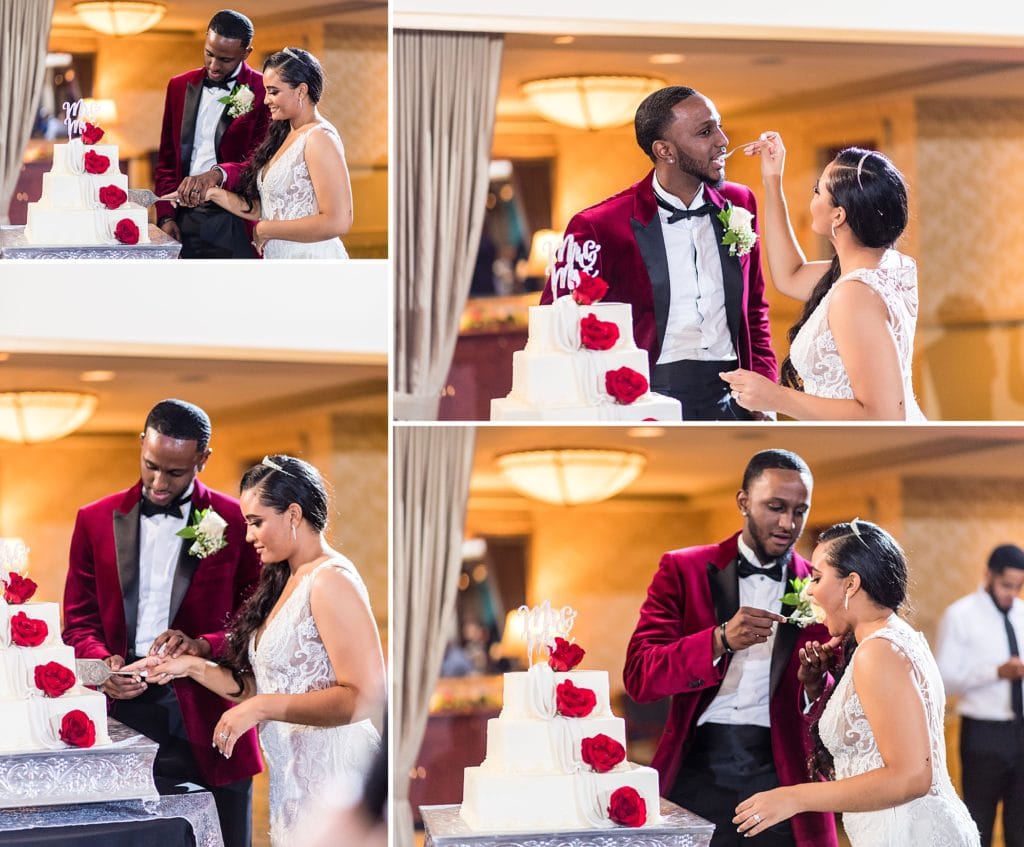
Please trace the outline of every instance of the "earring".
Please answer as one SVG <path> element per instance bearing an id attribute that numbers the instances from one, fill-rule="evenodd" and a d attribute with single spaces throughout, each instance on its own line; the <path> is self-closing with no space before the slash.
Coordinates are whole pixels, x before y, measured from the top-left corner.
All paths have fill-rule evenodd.
<path id="1" fill-rule="evenodd" d="M 291 524 L 291 533 L 294 541 L 297 539 L 297 532 L 295 524 Z"/>
<path id="2" fill-rule="evenodd" d="M 844 608 L 847 612 L 849 609 L 849 594 L 845 592 L 844 597 Z"/>
<path id="3" fill-rule="evenodd" d="M 831 235 L 834 240 L 836 237 L 835 224 L 833 223 L 831 227 Z"/>

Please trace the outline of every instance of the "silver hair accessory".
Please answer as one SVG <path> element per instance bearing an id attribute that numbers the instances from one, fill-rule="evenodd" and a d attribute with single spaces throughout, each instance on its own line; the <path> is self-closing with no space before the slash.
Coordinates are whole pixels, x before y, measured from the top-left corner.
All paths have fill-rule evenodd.
<path id="1" fill-rule="evenodd" d="M 262 465 L 289 476 L 294 476 L 282 466 L 270 459 L 270 457 L 265 455 L 261 462 Z"/>
<path id="2" fill-rule="evenodd" d="M 850 525 L 852 532 L 865 547 L 868 546 L 861 535 L 858 526 L 858 522 L 860 519 L 856 517 L 850 521 Z"/>
<path id="3" fill-rule="evenodd" d="M 863 190 L 863 186 L 861 178 L 864 163 L 867 158 L 871 155 L 871 151 L 869 151 L 864 153 L 859 162 L 857 168 L 857 178 L 859 187 Z"/>

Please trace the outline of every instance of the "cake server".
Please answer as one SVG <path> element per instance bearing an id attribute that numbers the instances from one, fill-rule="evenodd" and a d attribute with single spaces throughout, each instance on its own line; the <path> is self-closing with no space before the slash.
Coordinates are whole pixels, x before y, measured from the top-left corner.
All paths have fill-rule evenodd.
<path id="1" fill-rule="evenodd" d="M 95 659 L 77 659 L 76 664 L 76 672 L 82 684 L 89 686 L 100 686 L 113 675 L 147 677 L 148 671 L 137 671 L 112 670 L 103 660 Z"/>
<path id="2" fill-rule="evenodd" d="M 132 202 L 144 207 L 147 207 L 157 202 L 161 198 L 153 192 L 147 189 L 133 189 L 129 188 L 127 191 L 128 199 Z"/>

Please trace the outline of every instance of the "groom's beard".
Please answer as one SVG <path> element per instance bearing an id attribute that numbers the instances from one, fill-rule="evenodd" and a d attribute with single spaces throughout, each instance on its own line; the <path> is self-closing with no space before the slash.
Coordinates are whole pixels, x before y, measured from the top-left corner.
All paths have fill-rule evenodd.
<path id="1" fill-rule="evenodd" d="M 704 164 L 677 149 L 676 152 L 678 163 L 677 167 L 681 172 L 694 177 L 714 188 L 719 188 L 724 182 L 724 169 L 720 176 L 714 177 L 709 174 L 710 161 Z"/>

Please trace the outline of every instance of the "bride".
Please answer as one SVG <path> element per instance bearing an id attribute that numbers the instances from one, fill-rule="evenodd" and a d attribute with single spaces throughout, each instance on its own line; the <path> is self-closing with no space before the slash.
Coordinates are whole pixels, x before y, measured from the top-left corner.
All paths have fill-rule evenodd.
<path id="1" fill-rule="evenodd" d="M 738 404 L 751 411 L 774 411 L 798 420 L 925 420 L 912 391 L 911 368 L 918 303 L 916 263 L 892 247 L 904 231 L 908 218 L 907 190 L 902 175 L 882 153 L 856 148 L 843 149 L 826 167 L 814 186 L 810 206 L 812 231 L 830 239 L 836 253 L 831 262 L 807 262 L 797 242 L 788 215 L 782 180 L 786 150 L 778 133 L 767 132 L 745 149 L 748 155 L 759 155 L 766 194 L 764 238 L 773 283 L 781 293 L 806 302 L 800 319 L 789 331 L 790 355 L 782 366 L 779 386 L 753 372 L 740 369 L 722 374 Z"/>
<path id="2" fill-rule="evenodd" d="M 843 823 L 852 847 L 979 847 L 979 831 L 953 788 L 946 766 L 943 727 L 945 699 L 943 683 L 925 638 L 896 614 L 906 596 L 907 566 L 903 551 L 889 533 L 874 524 L 856 519 L 826 529 L 813 553 L 810 594 L 825 613 L 825 624 L 833 636 L 851 636 L 857 646 L 832 690 L 817 725 L 811 777 L 826 777 L 832 781 L 802 783 L 755 794 L 738 805 L 733 820 L 742 835 L 752 836 L 800 812 L 844 812 Z"/>
<path id="3" fill-rule="evenodd" d="M 244 219 L 257 221 L 254 232 L 254 244 L 266 259 L 343 259 L 348 257 L 340 238 L 350 230 L 353 219 L 351 186 L 339 132 L 316 110 L 325 84 L 320 62 L 306 50 L 290 47 L 271 55 L 263 65 L 263 79 L 272 122 L 265 141 L 256 149 L 241 176 L 237 194 L 217 186 L 207 190 L 206 199 Z"/>
<path id="4" fill-rule="evenodd" d="M 184 675 L 237 705 L 225 711 L 210 741 L 227 758 L 239 737 L 256 725 L 269 770 L 271 843 L 276 847 L 292 845 L 306 805 L 332 790 L 342 776 L 362 778 L 369 770 L 381 745 L 385 676 L 381 647 L 364 584 L 351 562 L 327 544 L 323 535 L 328 515 L 327 493 L 319 474 L 308 462 L 277 454 L 250 468 L 242 478 L 240 503 L 248 527 L 246 539 L 255 545 L 263 563 L 259 584 L 230 627 L 227 654 L 219 665 L 196 656 L 149 656 L 128 669 L 148 668 L 149 683 L 165 684 Z"/>

